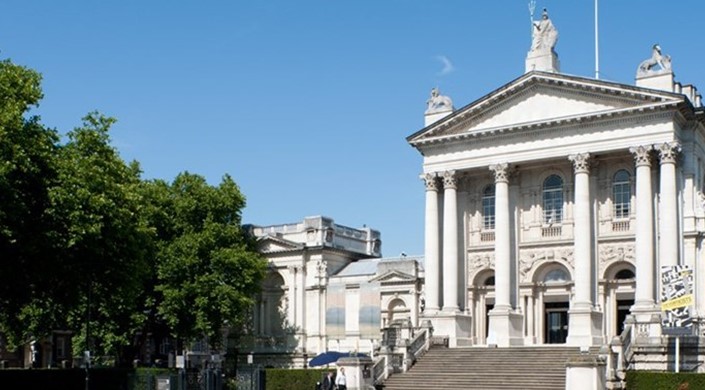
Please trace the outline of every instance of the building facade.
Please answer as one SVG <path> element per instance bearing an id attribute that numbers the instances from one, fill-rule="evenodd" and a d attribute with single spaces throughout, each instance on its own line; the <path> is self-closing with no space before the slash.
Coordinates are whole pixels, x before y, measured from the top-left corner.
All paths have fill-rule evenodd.
<path id="1" fill-rule="evenodd" d="M 422 259 L 403 256 L 381 259 L 381 234 L 369 227 L 353 228 L 338 224 L 331 218 L 317 216 L 304 218 L 302 222 L 270 226 L 249 226 L 250 232 L 257 238 L 259 251 L 267 258 L 270 266 L 254 311 L 253 334 L 242 338 L 240 349 L 258 354 L 260 362 L 266 365 L 301 366 L 307 359 L 327 350 L 371 352 L 378 346 L 382 336 L 381 328 L 395 322 L 403 321 L 417 327 L 421 310 L 421 292 L 423 276 Z"/>
<path id="2" fill-rule="evenodd" d="M 705 297 L 698 281 L 703 272 L 703 235 L 705 231 L 705 112 L 695 86 L 676 83 L 670 60 L 655 44 L 652 56 L 638 66 L 635 86 L 562 74 L 551 37 L 536 38 L 526 59 L 526 74 L 458 110 L 433 91 L 426 114 L 426 127 L 406 139 L 423 155 L 423 176 L 426 193 L 425 218 L 425 283 L 426 309 L 423 316 L 433 322 L 435 333 L 447 336 L 452 345 L 511 345 L 562 344 L 586 346 L 603 345 L 619 334 L 628 315 L 652 335 L 660 335 L 660 278 L 661 266 L 681 266 L 694 271 L 696 282 L 691 314 L 696 317 L 705 312 Z"/>

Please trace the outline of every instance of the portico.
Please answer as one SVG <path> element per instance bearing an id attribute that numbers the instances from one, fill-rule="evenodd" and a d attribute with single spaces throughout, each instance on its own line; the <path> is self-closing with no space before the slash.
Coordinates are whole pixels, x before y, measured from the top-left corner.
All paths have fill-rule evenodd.
<path id="1" fill-rule="evenodd" d="M 492 344 L 502 346 L 562 343 L 579 346 L 601 345 L 617 334 L 627 314 L 649 326 L 659 326 L 657 273 L 663 265 L 694 264 L 700 245 L 697 240 L 689 244 L 680 217 L 698 206 L 678 201 L 688 194 L 689 203 L 699 188 L 685 188 L 701 179 L 684 182 L 684 177 L 705 176 L 692 159 L 681 158 L 688 120 L 680 115 L 684 106 L 701 103 L 698 94 L 681 95 L 670 68 L 637 74 L 637 87 L 561 74 L 553 46 L 536 44 L 527 56 L 526 74 L 457 111 L 449 99 L 434 88 L 426 115 L 426 127 L 406 139 L 424 155 L 423 177 L 426 187 L 425 226 L 425 317 L 433 321 L 437 335 L 446 335 L 451 343 Z"/>

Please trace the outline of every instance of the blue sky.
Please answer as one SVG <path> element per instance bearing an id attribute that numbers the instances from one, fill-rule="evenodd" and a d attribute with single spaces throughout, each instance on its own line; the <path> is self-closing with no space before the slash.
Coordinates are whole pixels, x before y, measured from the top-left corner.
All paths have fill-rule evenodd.
<path id="1" fill-rule="evenodd" d="M 145 177 L 172 180 L 181 170 L 201 174 L 214 184 L 227 172 L 238 182 L 248 201 L 243 221 L 261 225 L 296 222 L 310 215 L 326 215 L 349 227 L 369 226 L 382 232 L 384 256 L 423 253 L 424 188 L 419 178 L 422 158 L 404 139 L 423 127 L 423 114 L 430 89 L 436 85 L 460 108 L 522 74 L 531 36 L 527 0 L 451 1 L 381 0 L 333 1 L 187 1 L 143 0 L 100 1 L 6 0 L 0 13 L 0 56 L 43 73 L 45 98 L 34 112 L 63 133 L 78 125 L 85 114 L 95 109 L 118 119 L 111 137 L 124 158 L 141 162 Z M 600 49 L 602 78 L 632 85 L 638 63 L 650 56 L 650 46 L 658 42 L 672 58 L 677 81 L 705 88 L 705 43 L 702 26 L 705 4 L 702 0 L 654 1 L 600 1 Z M 557 47 L 563 73 L 594 77 L 594 0 L 537 0 L 537 15 L 546 6 L 560 35 Z"/>

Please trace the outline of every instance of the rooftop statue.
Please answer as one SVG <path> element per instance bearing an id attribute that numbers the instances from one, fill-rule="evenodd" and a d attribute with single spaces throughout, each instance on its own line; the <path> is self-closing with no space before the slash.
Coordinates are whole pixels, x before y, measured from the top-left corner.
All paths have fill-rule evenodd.
<path id="1" fill-rule="evenodd" d="M 637 72 L 637 76 L 644 76 L 669 72 L 671 71 L 671 57 L 668 55 L 662 55 L 661 47 L 657 44 L 654 44 L 652 48 L 652 55 L 649 59 L 642 61 L 638 68 Z M 659 69 L 654 69 L 657 65 Z"/>
<path id="2" fill-rule="evenodd" d="M 427 102 L 427 109 L 424 114 L 431 114 L 441 112 L 452 111 L 453 107 L 452 100 L 448 97 L 440 94 L 439 89 L 434 87 L 431 91 L 431 96 Z"/>
<path id="3" fill-rule="evenodd" d="M 544 7 L 541 20 L 537 21 L 533 21 L 532 42 L 531 51 L 544 51 L 548 52 L 553 50 L 556 44 L 558 37 L 558 32 L 552 23 L 548 16 L 547 10 Z"/>

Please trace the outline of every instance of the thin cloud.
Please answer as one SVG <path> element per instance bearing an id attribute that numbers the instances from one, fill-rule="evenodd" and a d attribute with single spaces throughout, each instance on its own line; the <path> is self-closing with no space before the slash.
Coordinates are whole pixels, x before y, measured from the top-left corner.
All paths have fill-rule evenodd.
<path id="1" fill-rule="evenodd" d="M 441 62 L 443 66 L 442 70 L 438 73 L 439 76 L 443 76 L 448 74 L 454 71 L 455 69 L 454 65 L 452 63 L 448 57 L 441 55 L 440 56 L 436 56 L 436 59 Z"/>

